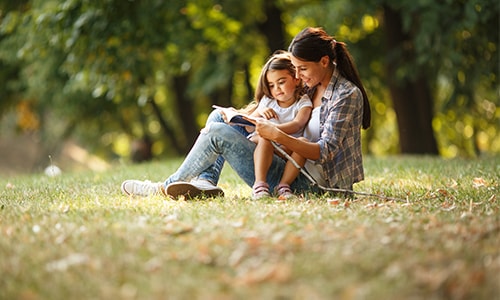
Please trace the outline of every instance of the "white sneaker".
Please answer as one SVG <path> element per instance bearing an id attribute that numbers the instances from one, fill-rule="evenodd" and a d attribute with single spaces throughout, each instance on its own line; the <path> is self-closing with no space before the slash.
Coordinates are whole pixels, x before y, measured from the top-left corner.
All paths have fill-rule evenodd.
<path id="1" fill-rule="evenodd" d="M 176 182 L 172 183 L 167 186 L 165 191 L 167 195 L 173 198 L 176 198 L 180 196 L 184 196 L 188 198 L 195 198 L 200 196 L 211 197 L 223 197 L 224 193 L 222 189 L 216 186 L 210 182 L 206 180 L 200 179 L 194 179 L 189 182 Z"/>
<path id="2" fill-rule="evenodd" d="M 148 180 L 144 181 L 136 180 L 126 180 L 122 183 L 121 187 L 121 191 L 127 195 L 135 195 L 145 197 L 153 195 L 160 195 L 160 187 L 161 183 L 154 183 Z"/>

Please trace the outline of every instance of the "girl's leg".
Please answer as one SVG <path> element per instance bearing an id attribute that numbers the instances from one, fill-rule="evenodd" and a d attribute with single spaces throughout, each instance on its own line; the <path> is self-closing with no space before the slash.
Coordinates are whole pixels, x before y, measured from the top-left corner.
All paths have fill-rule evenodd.
<path id="1" fill-rule="evenodd" d="M 274 149 L 270 141 L 259 137 L 257 143 L 256 148 L 254 152 L 255 176 L 255 183 L 260 182 L 266 182 L 267 174 L 272 162 L 273 158 Z"/>
<path id="2" fill-rule="evenodd" d="M 255 136 L 257 139 L 257 144 L 254 153 L 255 180 L 252 189 L 252 198 L 255 200 L 270 196 L 269 186 L 267 182 L 267 174 L 273 160 L 274 149 L 270 141 L 262 138 L 259 136 Z"/>
<path id="3" fill-rule="evenodd" d="M 291 161 L 287 161 L 283 174 L 283 175 L 280 181 L 280 184 L 285 184 L 289 185 L 296 179 L 300 172 L 300 168 L 299 170 Z M 295 153 L 292 153 L 291 156 L 299 166 L 303 167 L 305 165 L 306 159 L 299 155 Z"/>

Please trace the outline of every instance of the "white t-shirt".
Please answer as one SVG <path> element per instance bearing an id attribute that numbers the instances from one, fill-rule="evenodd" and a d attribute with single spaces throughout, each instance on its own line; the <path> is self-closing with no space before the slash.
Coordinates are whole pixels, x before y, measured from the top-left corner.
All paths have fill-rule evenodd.
<path id="1" fill-rule="evenodd" d="M 279 106 L 277 101 L 266 96 L 263 97 L 259 103 L 257 110 L 265 108 L 271 108 L 275 111 L 278 116 L 278 119 L 270 119 L 270 121 L 275 123 L 280 124 L 293 121 L 296 116 L 301 109 L 305 107 L 312 107 L 312 103 L 310 99 L 307 95 L 303 95 L 300 99 L 290 106 L 285 108 Z M 297 137 L 302 136 L 303 130 L 299 131 L 291 135 Z M 319 132 L 319 125 L 318 130 Z"/>
<path id="2" fill-rule="evenodd" d="M 320 128 L 320 113 L 321 107 L 315 107 L 312 112 L 311 117 L 306 127 L 305 127 L 303 136 L 312 142 L 316 142 L 319 140 Z M 316 161 L 307 159 L 304 167 L 309 174 L 314 178 L 319 185 L 326 186 L 326 182 L 323 177 L 323 170 L 321 165 L 316 163 Z"/>

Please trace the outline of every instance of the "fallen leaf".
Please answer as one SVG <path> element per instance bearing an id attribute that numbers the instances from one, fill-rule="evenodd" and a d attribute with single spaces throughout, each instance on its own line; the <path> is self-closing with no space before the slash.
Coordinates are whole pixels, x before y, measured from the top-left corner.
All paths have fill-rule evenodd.
<path id="1" fill-rule="evenodd" d="M 64 258 L 50 262 L 46 265 L 46 270 L 50 272 L 51 271 L 65 271 L 70 267 L 75 265 L 79 265 L 87 263 L 89 261 L 89 257 L 85 254 L 79 253 L 73 253 Z"/>
<path id="2" fill-rule="evenodd" d="M 269 281 L 279 283 L 283 283 L 287 281 L 291 278 L 292 272 L 291 267 L 284 263 L 280 263 L 272 264 L 268 263 L 260 266 L 245 273 L 238 276 L 236 279 L 237 282 L 246 285 L 250 285 Z"/>
<path id="3" fill-rule="evenodd" d="M 488 200 L 488 202 L 491 202 L 492 203 L 496 201 L 496 195 L 495 194 L 491 196 Z"/>
<path id="4" fill-rule="evenodd" d="M 165 226 L 163 229 L 163 232 L 169 235 L 178 235 L 187 233 L 192 231 L 193 227 L 177 220 L 170 220 Z"/>
<path id="5" fill-rule="evenodd" d="M 246 237 L 245 236 L 245 240 L 248 245 L 253 248 L 258 248 L 261 244 L 262 242 L 260 238 L 256 236 L 250 235 Z"/>
<path id="6" fill-rule="evenodd" d="M 277 202 L 282 202 L 287 200 L 287 199 L 284 195 L 280 195 L 277 199 Z"/>
<path id="7" fill-rule="evenodd" d="M 327 202 L 331 205 L 332 205 L 336 206 L 340 204 L 340 200 L 339 198 L 335 198 L 333 199 L 327 199 Z"/>
<path id="8" fill-rule="evenodd" d="M 487 182 L 482 178 L 474 178 L 473 181 L 473 187 L 476 188 L 485 187 L 487 186 Z"/>
<path id="9" fill-rule="evenodd" d="M 453 189 L 454 189 L 458 188 L 458 184 L 456 180 L 452 179 L 451 178 L 451 183 L 447 186 L 449 187 Z"/>

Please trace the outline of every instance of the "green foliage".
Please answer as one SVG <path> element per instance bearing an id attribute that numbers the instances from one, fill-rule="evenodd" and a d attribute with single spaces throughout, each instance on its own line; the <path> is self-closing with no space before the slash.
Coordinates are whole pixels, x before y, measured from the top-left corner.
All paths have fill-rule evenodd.
<path id="1" fill-rule="evenodd" d="M 498 32 L 491 28 L 498 28 L 500 7 L 499 1 L 389 1 L 379 0 L 343 3 L 336 1 L 311 10 L 308 15 L 315 16 L 314 24 L 323 25 L 328 31 L 336 34 L 339 40 L 347 41 L 354 56 L 370 95 L 373 108 L 375 133 L 367 134 L 372 140 L 368 141 L 374 153 L 395 153 L 396 149 L 387 145 L 386 140 L 393 140 L 396 145 L 392 104 L 387 93 L 387 84 L 385 78 L 392 77 L 407 79 L 417 75 L 416 70 L 423 68 L 428 82 L 433 90 L 435 118 L 433 126 L 439 142 L 441 155 L 447 157 L 476 155 L 483 152 L 498 153 L 500 144 L 498 137 L 498 122 L 500 118 L 500 103 L 497 89 L 499 58 L 498 52 L 499 38 Z M 414 49 L 417 58 L 411 60 L 403 56 L 403 49 L 385 49 L 381 28 L 384 24 L 381 15 L 384 4 L 401 13 L 404 31 L 408 39 L 405 47 Z M 398 61 L 398 68 L 394 74 L 386 74 L 384 56 Z M 297 13 L 297 18 L 301 18 L 301 13 Z M 384 141 L 381 149 L 380 140 Z M 452 120 L 449 115 L 455 116 Z"/>
<path id="2" fill-rule="evenodd" d="M 191 106 L 195 127 L 200 127 L 212 103 L 241 106 L 253 98 L 252 88 L 264 60 L 270 54 L 263 24 L 268 20 L 267 9 L 273 5 L 281 11 L 281 23 L 288 39 L 306 26 L 323 26 L 340 40 L 346 41 L 356 61 L 372 102 L 374 126 L 364 136 L 365 151 L 377 154 L 397 153 L 398 149 L 396 118 L 388 91 L 386 77 L 408 78 L 415 75 L 414 69 L 423 66 L 433 93 L 435 116 L 433 125 L 443 156 L 472 155 L 479 153 L 500 151 L 497 126 L 500 113 L 498 98 L 498 34 L 492 29 L 498 26 L 499 4 L 495 1 L 354 1 L 289 0 L 285 1 L 194 0 L 190 1 L 139 1 L 34 0 L 30 1 L 1 1 L 0 6 L 0 80 L 5 83 L 0 86 L 0 114 L 4 114 L 23 103 L 37 116 L 44 140 L 54 145 L 64 138 L 59 133 L 64 131 L 95 150 L 127 156 L 127 147 L 116 150 L 124 134 L 130 141 L 135 137 L 151 136 L 155 142 L 155 154 L 167 153 L 172 144 L 186 143 L 181 137 L 187 134 L 184 122 L 191 116 L 180 114 L 182 107 Z M 384 4 L 401 12 L 404 28 L 417 55 L 415 60 L 409 61 L 401 57 L 402 49 L 391 49 L 389 55 L 400 61 L 396 74 L 387 74 L 385 40 L 381 12 Z M 163 120 L 171 129 L 170 136 L 166 135 L 151 105 L 154 100 L 162 112 Z M 177 78 L 186 79 L 186 86 L 181 88 Z M 288 40 L 282 41 L 285 48 Z"/>
<path id="3" fill-rule="evenodd" d="M 122 195 L 119 190 L 121 181 L 130 178 L 161 180 L 178 166 L 180 161 L 164 161 L 133 166 L 119 166 L 105 172 L 62 173 L 58 178 L 39 175 L 16 177 L 0 176 L 0 249 L 2 277 L 0 284 L 0 299 L 162 299 L 277 299 L 321 299 L 344 298 L 403 299 L 415 298 L 438 299 L 493 299 L 498 294 L 499 254 L 499 220 L 500 162 L 498 157 L 469 160 L 458 159 L 446 160 L 433 157 L 393 157 L 365 159 L 367 180 L 355 186 L 355 190 L 400 197 L 405 201 L 392 202 L 370 197 L 356 197 L 351 200 L 318 197 L 284 202 L 250 200 L 251 190 L 229 169 L 224 169 L 221 184 L 228 196 L 211 200 L 175 201 L 160 197 L 132 198 Z"/>

